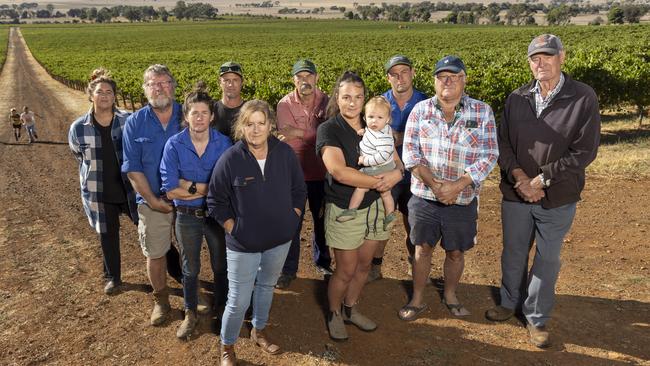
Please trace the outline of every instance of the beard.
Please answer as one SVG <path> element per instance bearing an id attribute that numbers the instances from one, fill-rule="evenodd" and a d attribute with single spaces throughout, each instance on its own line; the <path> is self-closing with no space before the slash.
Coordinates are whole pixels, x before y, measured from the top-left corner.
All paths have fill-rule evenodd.
<path id="1" fill-rule="evenodd" d="M 156 109 L 164 109 L 170 106 L 171 106 L 172 102 L 173 102 L 173 98 L 163 94 L 162 94 L 155 96 L 151 95 L 147 95 L 147 98 L 151 106 Z"/>

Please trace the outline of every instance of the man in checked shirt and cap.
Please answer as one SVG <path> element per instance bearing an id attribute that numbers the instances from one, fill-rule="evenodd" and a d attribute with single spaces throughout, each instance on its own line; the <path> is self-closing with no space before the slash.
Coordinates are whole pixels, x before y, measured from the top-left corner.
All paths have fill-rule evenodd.
<path id="1" fill-rule="evenodd" d="M 466 69 L 461 59 L 455 56 L 446 56 L 435 64 L 435 96 L 417 104 L 410 114 L 406 125 L 403 148 L 403 163 L 412 173 L 411 188 L 412 196 L 408 204 L 411 241 L 416 247 L 413 265 L 413 295 L 409 303 L 398 312 L 400 319 L 407 321 L 415 320 L 427 308 L 423 295 L 426 283 L 431 267 L 431 258 L 434 247 L 439 241 L 446 254 L 444 264 L 444 287 L 443 302 L 453 316 L 466 316 L 471 314 L 460 302 L 455 293 L 464 269 L 464 253 L 476 244 L 479 191 L 483 182 L 496 164 L 498 156 L 497 135 L 493 112 L 489 105 L 465 95 Z"/>

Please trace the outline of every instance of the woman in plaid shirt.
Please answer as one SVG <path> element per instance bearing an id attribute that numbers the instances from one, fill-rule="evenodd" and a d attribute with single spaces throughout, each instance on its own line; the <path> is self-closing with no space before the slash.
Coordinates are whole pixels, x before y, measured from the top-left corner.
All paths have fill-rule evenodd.
<path id="1" fill-rule="evenodd" d="M 119 215 L 123 213 L 128 215 L 135 224 L 138 220 L 134 191 L 125 174 L 121 173 L 120 168 L 123 159 L 122 150 L 122 132 L 128 113 L 115 108 L 116 83 L 112 80 L 107 70 L 101 68 L 93 71 L 87 90 L 92 106 L 89 111 L 71 124 L 68 137 L 70 148 L 78 161 L 82 203 L 90 224 L 99 234 L 103 255 L 105 284 L 104 291 L 108 295 L 116 293 L 121 283 L 121 273 L 119 231 Z"/>

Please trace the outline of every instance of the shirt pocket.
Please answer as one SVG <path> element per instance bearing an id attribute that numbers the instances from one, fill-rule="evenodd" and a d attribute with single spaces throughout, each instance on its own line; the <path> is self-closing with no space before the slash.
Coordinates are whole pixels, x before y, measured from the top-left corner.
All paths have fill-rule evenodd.
<path id="1" fill-rule="evenodd" d="M 463 128 L 461 131 L 459 140 L 463 145 L 463 146 L 467 147 L 471 149 L 478 149 L 480 144 L 479 133 L 479 128 Z"/>
<path id="2" fill-rule="evenodd" d="M 141 155 L 142 159 L 142 163 L 147 164 L 147 163 L 151 164 L 155 164 L 157 159 L 153 150 L 152 140 L 147 137 L 139 137 L 134 139 L 134 142 L 140 146 Z"/>
<path id="3" fill-rule="evenodd" d="M 255 187 L 257 184 L 257 178 L 253 176 L 236 176 L 233 180 L 232 185 L 235 197 L 236 197 L 237 213 L 238 216 L 246 216 L 247 210 L 257 205 L 255 194 Z"/>

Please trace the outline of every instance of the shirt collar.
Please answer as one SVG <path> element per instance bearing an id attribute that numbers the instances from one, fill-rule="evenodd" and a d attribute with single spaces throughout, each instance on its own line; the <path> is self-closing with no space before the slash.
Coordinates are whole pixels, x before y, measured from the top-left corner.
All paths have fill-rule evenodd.
<path id="1" fill-rule="evenodd" d="M 455 111 L 458 112 L 462 111 L 465 106 L 468 96 L 464 93 L 459 102 L 455 107 Z M 433 99 L 434 105 L 436 109 L 442 112 L 442 107 L 439 102 L 437 96 L 434 96 Z"/>
<path id="2" fill-rule="evenodd" d="M 543 99 L 548 100 L 549 100 L 557 94 L 561 89 L 564 84 L 565 80 L 564 74 L 562 72 L 560 75 L 560 79 L 555 88 L 548 93 L 546 98 Z M 536 94 L 540 94 L 541 97 L 541 86 L 539 80 L 536 80 L 533 85 L 533 87 L 528 91 L 531 93 Z"/>

